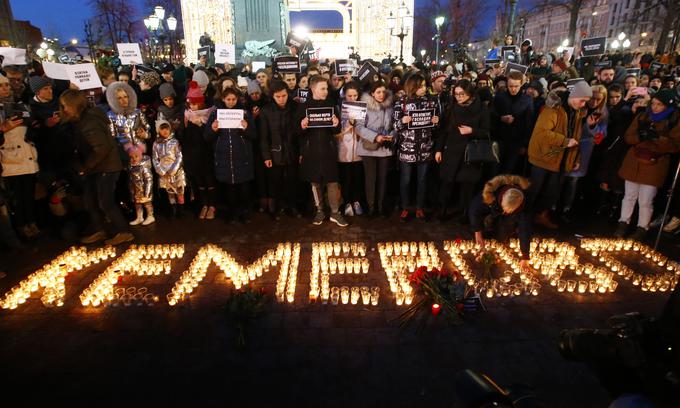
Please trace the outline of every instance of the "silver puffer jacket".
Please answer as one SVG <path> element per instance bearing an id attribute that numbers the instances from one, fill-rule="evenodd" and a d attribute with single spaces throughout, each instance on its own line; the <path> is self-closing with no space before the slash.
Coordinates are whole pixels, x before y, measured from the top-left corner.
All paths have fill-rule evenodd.
<path id="1" fill-rule="evenodd" d="M 165 189 L 174 194 L 181 194 L 182 188 L 186 186 L 185 175 L 183 168 L 183 161 L 179 141 L 172 136 L 166 139 L 158 137 L 153 145 L 152 158 L 153 166 L 159 177 L 159 187 Z"/>
<path id="2" fill-rule="evenodd" d="M 132 201 L 136 204 L 140 204 L 151 203 L 153 196 L 153 185 L 152 162 L 148 155 L 143 155 L 141 161 L 136 164 L 130 164 L 129 171 L 129 188 Z"/>
<path id="3" fill-rule="evenodd" d="M 110 132 L 118 141 L 123 146 L 131 144 L 135 146 L 141 144 L 150 137 L 150 127 L 143 113 L 137 107 L 137 97 L 135 92 L 127 83 L 121 82 L 114 82 L 107 87 L 106 93 L 107 101 L 112 110 L 108 114 L 110 121 Z M 128 97 L 128 104 L 125 108 L 118 103 L 117 94 L 120 91 L 124 91 Z M 144 134 L 141 138 L 136 135 L 137 129 L 144 129 Z"/>

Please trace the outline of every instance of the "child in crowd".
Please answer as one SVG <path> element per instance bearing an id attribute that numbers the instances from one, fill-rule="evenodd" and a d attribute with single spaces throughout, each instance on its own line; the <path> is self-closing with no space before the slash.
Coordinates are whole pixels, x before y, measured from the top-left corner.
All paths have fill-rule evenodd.
<path id="1" fill-rule="evenodd" d="M 349 117 L 343 109 L 341 117 L 341 131 L 338 135 L 338 159 L 339 175 L 342 191 L 342 195 L 345 201 L 344 214 L 348 216 L 363 215 L 363 210 L 359 202 L 363 186 L 363 173 L 362 160 L 357 151 L 360 141 L 360 137 L 356 129 L 356 125 L 357 119 Z M 343 86 L 344 102 L 358 102 L 360 95 L 360 85 L 355 82 L 349 82 Z"/>
<path id="2" fill-rule="evenodd" d="M 186 184 L 182 161 L 182 154 L 178 140 L 174 136 L 170 123 L 163 119 L 156 121 L 156 126 L 157 138 L 153 146 L 153 165 L 155 170 L 159 177 L 159 187 L 167 191 L 169 201 L 172 207 L 173 216 L 177 217 L 182 215 L 182 207 L 184 203 L 184 188 Z"/>

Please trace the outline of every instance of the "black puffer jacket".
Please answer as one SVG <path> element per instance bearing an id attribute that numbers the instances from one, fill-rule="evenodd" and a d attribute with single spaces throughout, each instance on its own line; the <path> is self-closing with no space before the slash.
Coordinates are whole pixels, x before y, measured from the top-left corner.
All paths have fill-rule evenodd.
<path id="1" fill-rule="evenodd" d="M 301 127 L 301 122 L 306 116 L 306 109 L 311 108 L 326 108 L 330 107 L 334 108 L 336 117 L 340 117 L 337 107 L 332 100 L 329 98 L 323 101 L 309 99 L 306 103 L 298 105 L 293 125 L 298 136 L 300 148 L 300 156 L 302 156 L 301 173 L 301 179 L 308 182 L 321 183 L 338 182 L 338 173 L 337 162 L 338 154 L 337 141 L 334 135 L 340 132 L 340 124 L 338 119 L 338 127 L 318 128 L 309 128 L 303 131 Z"/>
<path id="2" fill-rule="evenodd" d="M 438 126 L 430 128 L 411 130 L 408 129 L 408 124 L 402 123 L 402 118 L 414 110 L 435 109 L 435 116 L 440 116 L 438 101 L 427 95 L 411 100 L 407 100 L 404 96 L 394 103 L 394 127 L 396 134 L 397 155 L 400 162 L 413 163 L 427 162 L 433 159 L 434 140 L 433 133 Z"/>
<path id="3" fill-rule="evenodd" d="M 294 136 L 293 119 L 297 106 L 295 102 L 289 99 L 285 107 L 281 108 L 274 102 L 269 103 L 263 107 L 257 120 L 257 124 L 259 136 L 259 147 L 263 161 L 272 160 L 274 165 L 279 166 L 297 163 L 299 155 L 298 150 L 297 141 Z"/>
<path id="4" fill-rule="evenodd" d="M 527 147 L 533 128 L 534 122 L 533 101 L 530 96 L 522 93 L 512 96 L 508 91 L 497 93 L 494 100 L 494 107 L 498 117 L 496 136 L 499 142 L 514 146 Z M 512 123 L 508 124 L 500 121 L 500 116 L 512 115 L 514 119 Z"/>
<path id="5" fill-rule="evenodd" d="M 74 138 L 79 160 L 79 171 L 85 174 L 107 173 L 116 172 L 123 170 L 123 166 L 118 152 L 116 139 L 112 138 L 109 129 L 109 119 L 99 108 L 87 108 L 81 115 L 79 120 L 73 123 Z"/>

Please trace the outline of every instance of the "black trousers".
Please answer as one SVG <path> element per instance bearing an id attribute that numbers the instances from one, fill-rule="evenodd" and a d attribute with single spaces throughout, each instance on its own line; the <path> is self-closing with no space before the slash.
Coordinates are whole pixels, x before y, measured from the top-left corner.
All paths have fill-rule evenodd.
<path id="1" fill-rule="evenodd" d="M 4 178 L 7 186 L 13 195 L 13 203 L 12 208 L 14 215 L 13 222 L 18 227 L 22 227 L 30 224 L 35 223 L 35 196 L 36 174 L 28 174 L 26 175 L 10 176 Z"/>
<path id="2" fill-rule="evenodd" d="M 369 210 L 373 210 L 382 211 L 387 183 L 387 175 L 392 157 L 374 157 L 362 156 L 362 161 L 364 169 L 365 179 L 365 190 L 367 203 Z"/>
<path id="3" fill-rule="evenodd" d="M 358 162 L 338 163 L 339 177 L 342 195 L 345 203 L 352 203 L 361 201 L 362 192 L 364 185 L 363 165 L 361 161 L 356 161 Z"/>
<path id="4" fill-rule="evenodd" d="M 297 176 L 298 170 L 295 164 L 273 166 L 266 171 L 268 190 L 273 198 L 277 201 L 275 205 L 280 208 L 284 208 L 282 204 L 285 203 L 286 208 L 293 209 L 297 207 L 297 189 L 298 181 Z"/>
<path id="5" fill-rule="evenodd" d="M 251 186 L 250 188 L 251 181 L 234 184 L 225 184 L 225 187 L 228 207 L 238 216 L 246 214 L 249 210 L 252 203 L 251 198 Z"/>

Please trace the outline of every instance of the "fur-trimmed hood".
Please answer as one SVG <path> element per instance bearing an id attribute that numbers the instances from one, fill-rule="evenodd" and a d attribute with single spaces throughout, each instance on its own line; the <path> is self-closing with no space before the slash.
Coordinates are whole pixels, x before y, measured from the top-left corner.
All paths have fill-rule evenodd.
<path id="1" fill-rule="evenodd" d="M 110 84 L 106 90 L 106 96 L 108 104 L 113 112 L 117 114 L 130 114 L 134 112 L 137 107 L 137 95 L 133 88 L 125 82 L 119 81 Z M 119 89 L 123 89 L 127 93 L 129 100 L 128 108 L 123 109 L 118 103 L 116 94 Z"/>
<path id="2" fill-rule="evenodd" d="M 392 107 L 393 101 L 393 92 L 386 88 L 386 96 L 383 102 L 379 103 L 373 98 L 369 92 L 365 92 L 362 96 L 360 100 L 367 103 L 367 107 L 369 110 L 378 111 L 387 109 Z"/>
<path id="3" fill-rule="evenodd" d="M 546 98 L 545 105 L 546 106 L 553 109 L 559 107 L 563 102 L 563 97 L 564 91 L 550 91 L 547 96 Z"/>
<path id="4" fill-rule="evenodd" d="M 530 187 L 530 181 L 526 178 L 514 175 L 499 175 L 489 180 L 485 185 L 482 192 L 482 197 L 485 204 L 490 205 L 496 201 L 496 192 L 505 185 L 515 185 L 525 192 Z"/>

